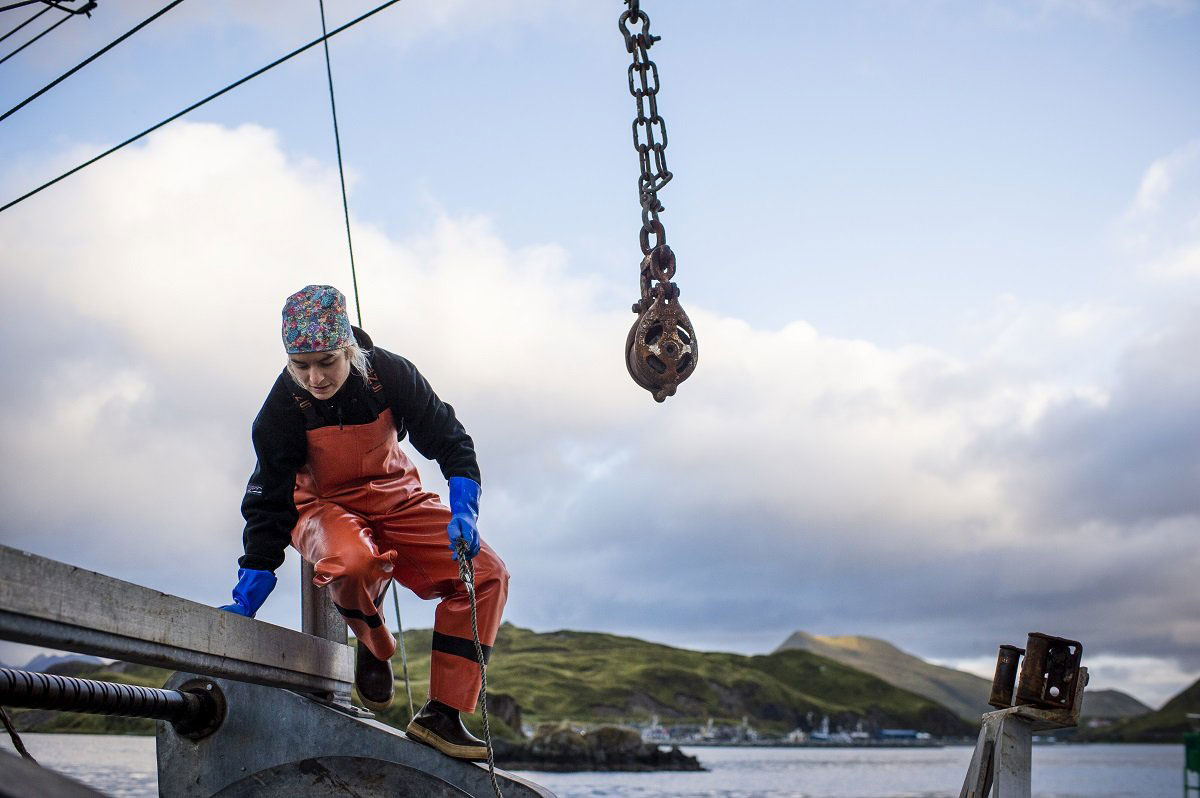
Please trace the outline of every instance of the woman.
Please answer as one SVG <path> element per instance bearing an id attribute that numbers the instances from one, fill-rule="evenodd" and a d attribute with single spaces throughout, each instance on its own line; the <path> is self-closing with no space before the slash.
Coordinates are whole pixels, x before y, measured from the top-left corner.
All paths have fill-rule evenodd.
<path id="1" fill-rule="evenodd" d="M 361 702 L 374 709 L 387 708 L 395 694 L 391 664 L 396 642 L 383 621 L 382 602 L 392 578 L 426 599 L 441 599 L 435 613 L 429 699 L 407 727 L 408 735 L 459 759 L 486 759 L 486 745 L 465 730 L 459 712 L 474 712 L 481 680 L 470 620 L 470 603 L 456 564 L 458 546 L 464 546 L 475 570 L 478 631 L 487 662 L 507 596 L 508 574 L 502 560 L 479 537 L 476 526 L 481 479 L 472 442 L 450 406 L 440 400 L 411 362 L 373 345 L 368 335 L 348 323 L 345 297 L 332 286 L 310 285 L 288 298 L 283 310 L 283 339 L 288 359 L 253 424 L 252 438 L 258 461 L 241 506 L 246 522 L 234 603 L 223 608 L 252 618 L 273 588 L 289 542 L 314 566 L 314 584 L 326 588 L 357 640 L 355 683 Z M 406 433 L 419 453 L 437 462 L 449 483 L 450 508 L 422 487 L 416 469 L 399 446 Z"/>

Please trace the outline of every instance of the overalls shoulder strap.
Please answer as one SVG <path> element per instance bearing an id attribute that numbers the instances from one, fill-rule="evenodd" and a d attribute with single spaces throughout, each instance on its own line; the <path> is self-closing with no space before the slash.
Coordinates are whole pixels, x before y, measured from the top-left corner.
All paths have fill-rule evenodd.
<path id="1" fill-rule="evenodd" d="M 384 388 L 373 368 L 369 368 L 367 373 L 368 391 L 368 400 L 376 417 L 383 413 L 389 406 L 384 392 Z M 394 415 L 392 419 L 397 435 L 397 439 L 401 440 L 406 436 L 405 419 Z"/>
<path id="2" fill-rule="evenodd" d="M 304 416 L 306 429 L 309 430 L 319 428 L 323 424 L 312 402 L 308 397 L 302 395 L 294 390 L 289 391 L 293 399 Z"/>
<path id="3" fill-rule="evenodd" d="M 368 387 L 367 399 L 372 409 L 373 415 L 377 418 L 388 406 L 383 387 L 374 369 L 368 369 L 366 378 Z M 311 430 L 325 425 L 310 398 L 302 393 L 292 389 L 290 393 L 298 408 L 304 414 L 306 429 Z"/>
<path id="4" fill-rule="evenodd" d="M 388 406 L 382 383 L 373 368 L 368 368 L 366 376 L 368 387 L 368 400 L 376 417 L 382 413 Z"/>

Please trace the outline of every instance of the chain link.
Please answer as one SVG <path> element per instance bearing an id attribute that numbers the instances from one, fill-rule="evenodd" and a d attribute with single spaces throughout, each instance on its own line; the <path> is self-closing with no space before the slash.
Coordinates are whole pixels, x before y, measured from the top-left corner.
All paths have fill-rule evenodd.
<path id="1" fill-rule="evenodd" d="M 657 193 L 671 181 L 672 175 L 667 166 L 665 151 L 668 141 L 666 126 L 658 110 L 657 98 L 661 85 L 657 67 L 647 52 L 660 37 L 650 34 L 650 19 L 640 8 L 639 0 L 624 0 L 627 8 L 620 16 L 618 25 L 632 59 L 628 72 L 628 88 L 636 103 L 637 113 L 632 126 L 634 145 L 639 157 L 638 193 L 642 220 L 639 242 L 643 256 L 640 266 L 640 298 L 631 308 L 638 316 L 626 339 L 626 365 L 635 383 L 651 392 L 657 402 L 661 402 L 675 393 L 678 385 L 689 377 L 696 367 L 698 351 L 694 328 L 678 301 L 679 288 L 672 280 L 676 271 L 676 258 L 668 244 L 660 215 L 664 208 Z"/>
<path id="2" fill-rule="evenodd" d="M 649 57 L 648 51 L 661 37 L 650 34 L 650 18 L 640 7 L 639 0 L 625 0 L 628 9 L 620 15 L 618 26 L 624 37 L 626 49 L 633 56 L 628 71 L 628 88 L 636 103 L 637 114 L 632 124 L 633 142 L 639 158 L 640 171 L 638 189 L 642 220 L 639 242 L 644 256 L 666 243 L 666 233 L 658 214 L 665 209 L 656 195 L 673 178 L 666 161 L 665 150 L 668 140 L 665 122 L 658 111 L 657 96 L 660 89 L 660 81 L 657 66 Z"/>

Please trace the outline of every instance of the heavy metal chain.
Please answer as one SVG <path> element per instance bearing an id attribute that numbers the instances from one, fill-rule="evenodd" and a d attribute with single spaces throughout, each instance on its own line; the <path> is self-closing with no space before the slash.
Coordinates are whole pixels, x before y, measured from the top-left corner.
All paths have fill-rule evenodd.
<path id="1" fill-rule="evenodd" d="M 657 102 L 660 81 L 657 66 L 649 57 L 648 50 L 662 37 L 650 35 L 650 18 L 640 7 L 640 0 L 625 0 L 628 9 L 620 16 L 619 27 L 624 37 L 626 49 L 633 57 L 627 73 L 629 90 L 636 102 L 637 114 L 632 126 L 634 146 L 639 155 L 640 175 L 638 180 L 639 200 L 642 211 L 642 226 L 640 242 L 643 255 L 649 255 L 654 247 L 666 244 L 665 230 L 658 215 L 664 209 L 656 194 L 673 178 L 666 164 L 665 151 L 668 141 L 665 122 L 658 111 Z"/>
<path id="2" fill-rule="evenodd" d="M 637 114 L 632 124 L 633 142 L 639 158 L 638 190 L 642 221 L 639 242 L 643 258 L 640 265 L 640 299 L 632 307 L 639 316 L 628 336 L 626 346 L 626 366 L 635 382 L 652 393 L 656 401 L 663 402 L 696 368 L 698 349 L 694 331 L 686 314 L 678 303 L 679 289 L 672 280 L 676 270 L 676 257 L 668 245 L 660 214 L 664 209 L 657 193 L 674 177 L 667 166 L 665 152 L 668 141 L 665 123 L 658 110 L 657 101 L 660 85 L 657 65 L 649 58 L 648 51 L 661 37 L 650 34 L 650 18 L 640 7 L 640 0 L 624 0 L 628 8 L 620 16 L 618 26 L 632 59 L 628 72 L 628 87 L 636 102 Z"/>

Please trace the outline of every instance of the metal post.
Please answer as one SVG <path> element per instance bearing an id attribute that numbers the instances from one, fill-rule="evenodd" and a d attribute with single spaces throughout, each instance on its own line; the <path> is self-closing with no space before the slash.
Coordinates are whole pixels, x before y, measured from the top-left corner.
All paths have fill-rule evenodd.
<path id="1" fill-rule="evenodd" d="M 301 588 L 302 618 L 302 631 L 307 634 L 345 645 L 348 641 L 347 627 L 345 621 L 334 606 L 327 590 L 318 589 L 313 583 L 314 565 L 302 559 Z M 338 686 L 328 696 L 333 704 L 347 708 L 351 708 L 351 692 L 348 686 Z"/>
<path id="2" fill-rule="evenodd" d="M 1187 718 L 1193 731 L 1184 734 L 1185 757 L 1184 774 L 1184 798 L 1190 798 L 1194 794 L 1200 797 L 1200 714 L 1187 714 Z"/>
<path id="3" fill-rule="evenodd" d="M 348 641 L 347 628 L 345 622 L 334 606 L 327 592 L 318 588 L 313 584 L 314 566 L 303 560 L 301 580 L 302 618 L 302 629 L 304 633 L 345 645 Z"/>
<path id="4" fill-rule="evenodd" d="M 1088 681 L 1087 668 L 1079 667 L 1063 671 L 1062 683 L 1069 685 L 1072 704 L 1069 709 L 1050 709 L 1027 705 L 1020 705 L 984 714 L 975 750 L 958 798 L 1031 798 L 1032 737 L 1034 732 L 1075 727 L 1081 714 L 1085 687 Z M 1009 671 L 1011 663 L 1004 662 L 1006 652 L 1001 650 L 998 671 Z M 996 682 L 1004 681 L 998 676 Z"/>

